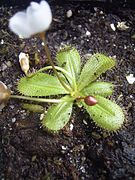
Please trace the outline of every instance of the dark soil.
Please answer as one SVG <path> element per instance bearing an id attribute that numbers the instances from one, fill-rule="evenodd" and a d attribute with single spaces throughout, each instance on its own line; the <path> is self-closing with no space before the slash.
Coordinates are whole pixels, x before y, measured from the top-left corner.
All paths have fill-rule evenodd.
<path id="1" fill-rule="evenodd" d="M 108 9 L 101 7 L 92 6 L 86 2 L 81 4 L 77 3 L 65 5 L 52 6 L 54 20 L 48 34 L 48 41 L 53 57 L 61 44 L 71 44 L 75 46 L 83 57 L 81 61 L 85 62 L 87 56 L 98 51 L 111 56 L 115 56 L 117 60 L 117 67 L 102 76 L 104 80 L 110 81 L 117 85 L 113 97 L 117 103 L 123 108 L 127 121 L 122 129 L 117 133 L 104 137 L 104 133 L 100 132 L 93 124 L 87 113 L 76 107 L 74 109 L 72 117 L 69 124 L 61 131 L 57 134 L 52 134 L 46 131 L 41 126 L 40 119 L 40 114 L 27 112 L 21 108 L 19 101 L 11 100 L 6 107 L 0 113 L 0 133 L 1 137 L 0 150 L 0 179 L 22 180 L 29 179 L 35 180 L 70 179 L 99 180 L 110 179 L 135 179 L 135 125 L 134 121 L 135 115 L 135 109 L 133 108 L 135 91 L 134 86 L 129 84 L 126 79 L 126 75 L 132 74 L 135 70 L 135 41 L 132 37 L 135 32 L 135 10 L 127 8 L 120 7 Z M 19 40 L 18 37 L 11 33 L 8 27 L 8 19 L 16 12 L 18 8 L 0 7 L 0 38 L 1 42 L 0 47 L 0 80 L 4 82 L 16 94 L 16 83 L 23 74 L 18 63 L 18 55 L 21 51 L 29 53 L 33 68 L 38 69 L 45 64 L 45 57 L 43 53 L 43 48 L 40 41 L 36 37 L 26 40 Z M 125 31 L 121 31 L 116 28 L 116 31 L 111 30 L 110 24 L 113 23 L 116 27 L 117 22 L 125 21 L 129 28 Z M 35 52 L 41 55 L 41 62 L 38 66 L 34 64 L 34 56 Z M 67 18 L 66 13 L 70 8 L 73 13 L 72 17 Z M 70 130 L 70 123 L 73 123 L 73 131 Z M 85 31 L 89 31 L 91 35 L 87 36 Z M 38 49 L 41 50 L 40 54 Z"/>

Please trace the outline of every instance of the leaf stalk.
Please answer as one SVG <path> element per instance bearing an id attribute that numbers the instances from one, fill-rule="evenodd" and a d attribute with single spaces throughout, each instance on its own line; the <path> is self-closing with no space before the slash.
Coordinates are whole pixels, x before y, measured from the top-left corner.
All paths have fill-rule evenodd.
<path id="1" fill-rule="evenodd" d="M 54 103 L 59 103 L 64 101 L 65 100 L 59 99 L 52 99 L 40 98 L 36 98 L 23 96 L 13 95 L 11 95 L 10 98 L 19 99 L 27 100 L 41 102 Z"/>

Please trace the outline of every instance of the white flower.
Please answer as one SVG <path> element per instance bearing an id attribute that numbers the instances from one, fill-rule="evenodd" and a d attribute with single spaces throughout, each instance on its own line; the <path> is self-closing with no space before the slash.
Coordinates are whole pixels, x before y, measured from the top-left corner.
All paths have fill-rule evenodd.
<path id="1" fill-rule="evenodd" d="M 23 38 L 28 38 L 33 35 L 39 33 L 46 31 L 49 27 L 52 21 L 52 15 L 51 10 L 49 5 L 46 1 L 42 0 L 40 3 L 32 2 L 30 4 L 26 10 L 24 11 L 19 12 L 14 15 L 14 16 L 10 18 L 9 23 L 9 27 L 14 33 Z"/>
<path id="2" fill-rule="evenodd" d="M 26 75 L 29 69 L 29 55 L 22 52 L 19 54 L 19 62 L 22 70 Z"/>

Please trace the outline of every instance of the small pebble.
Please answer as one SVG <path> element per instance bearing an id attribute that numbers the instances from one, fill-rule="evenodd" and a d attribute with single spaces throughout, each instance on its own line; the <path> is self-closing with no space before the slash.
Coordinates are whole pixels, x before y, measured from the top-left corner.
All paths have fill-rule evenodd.
<path id="1" fill-rule="evenodd" d="M 66 150 L 67 148 L 65 146 L 61 146 L 62 150 Z"/>
<path id="2" fill-rule="evenodd" d="M 114 23 L 110 24 L 111 29 L 114 31 L 116 31 L 116 28 L 114 24 L 112 24 Z"/>
<path id="3" fill-rule="evenodd" d="M 10 108 L 13 109 L 16 107 L 14 105 L 10 105 Z M 8 86 L 9 88 L 9 85 Z"/>
<path id="4" fill-rule="evenodd" d="M 72 131 L 74 126 L 72 125 L 74 124 L 70 124 L 70 131 Z"/>
<path id="5" fill-rule="evenodd" d="M 11 61 L 7 61 L 6 64 L 8 67 L 11 67 L 12 65 Z"/>
<path id="6" fill-rule="evenodd" d="M 13 118 L 11 119 L 12 123 L 16 122 L 16 118 Z"/>
<path id="7" fill-rule="evenodd" d="M 45 46 L 44 42 L 42 42 L 41 45 L 44 46 Z"/>
<path id="8" fill-rule="evenodd" d="M 7 65 L 3 63 L 1 66 L 3 72 L 4 71 L 7 69 Z"/>
<path id="9" fill-rule="evenodd" d="M 116 59 L 117 56 L 115 55 L 113 55 L 112 58 Z M 110 57 L 111 59 L 111 56 Z"/>
<path id="10" fill-rule="evenodd" d="M 35 155 L 31 157 L 33 158 L 31 159 L 33 163 L 36 159 L 38 157 Z"/>
<path id="11" fill-rule="evenodd" d="M 42 120 L 44 118 L 44 114 L 43 112 L 40 116 L 40 120 Z"/>
<path id="12" fill-rule="evenodd" d="M 133 84 L 135 81 L 135 76 L 134 78 L 133 74 L 129 74 L 131 75 L 126 76 L 126 78 L 129 84 Z"/>
<path id="13" fill-rule="evenodd" d="M 86 126 L 87 124 L 87 123 L 84 119 L 83 122 Z"/>
<path id="14" fill-rule="evenodd" d="M 83 172 L 81 173 L 86 173 L 86 171 L 83 165 L 82 167 L 81 165 L 80 170 Z"/>
<path id="15" fill-rule="evenodd" d="M 4 40 L 2 39 L 0 43 L 0 44 L 4 44 Z"/>
<path id="16" fill-rule="evenodd" d="M 98 10 L 98 8 L 96 7 L 94 7 L 94 11 L 97 12 Z"/>
<path id="17" fill-rule="evenodd" d="M 68 10 L 66 14 L 67 18 L 70 18 L 71 17 L 73 13 L 72 14 L 72 10 Z"/>
<path id="18" fill-rule="evenodd" d="M 129 96 L 131 97 L 129 98 L 134 99 L 134 96 L 132 95 Z"/>
<path id="19" fill-rule="evenodd" d="M 82 28 L 82 25 L 78 25 L 78 28 Z"/>
<path id="20" fill-rule="evenodd" d="M 134 34 L 130 37 L 133 39 L 135 39 L 135 34 Z"/>
<path id="21" fill-rule="evenodd" d="M 86 31 L 86 35 L 89 36 L 92 34 L 88 31 Z"/>
<path id="22" fill-rule="evenodd" d="M 101 16 L 103 14 L 105 13 L 102 11 L 100 11 Z"/>
<path id="23" fill-rule="evenodd" d="M 124 45 L 124 49 L 127 49 L 127 47 L 128 46 Z"/>
<path id="24" fill-rule="evenodd" d="M 129 26 L 126 25 L 126 22 L 118 22 L 117 24 L 117 28 L 122 31 L 124 31 L 130 28 L 129 27 Z"/>

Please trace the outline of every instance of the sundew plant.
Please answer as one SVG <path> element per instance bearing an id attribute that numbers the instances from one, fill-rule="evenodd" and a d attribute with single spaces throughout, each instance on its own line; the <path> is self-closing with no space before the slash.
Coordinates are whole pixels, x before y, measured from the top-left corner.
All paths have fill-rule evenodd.
<path id="1" fill-rule="evenodd" d="M 97 78 L 103 73 L 115 66 L 115 60 L 100 53 L 96 53 L 92 55 L 82 68 L 81 60 L 80 56 L 78 52 L 74 47 L 70 46 L 66 46 L 56 53 L 56 64 L 55 66 L 46 42 L 45 34 L 44 32 L 48 29 L 50 25 L 52 20 L 52 16 L 50 8 L 46 1 L 41 1 L 39 4 L 35 2 L 31 2 L 30 6 L 25 11 L 16 13 L 10 20 L 9 25 L 10 29 L 15 33 L 21 37 L 25 38 L 29 38 L 33 35 L 38 34 L 44 44 L 45 50 L 46 55 L 51 65 L 42 68 L 33 73 L 29 73 L 29 58 L 25 54 L 21 54 L 19 60 L 21 67 L 24 72 L 26 76 L 21 78 L 18 83 L 17 89 L 22 95 L 17 95 L 11 94 L 10 90 L 6 87 L 7 86 L 0 81 L 0 98 L 1 108 L 3 108 L 8 99 L 13 98 L 22 99 L 34 102 L 34 101 L 51 104 L 48 110 L 44 115 L 42 122 L 43 127 L 46 127 L 48 130 L 57 131 L 61 130 L 69 121 L 72 114 L 72 109 L 74 104 L 78 105 L 79 107 L 84 108 L 93 120 L 97 126 L 107 131 L 111 132 L 115 132 L 121 128 L 124 122 L 124 115 L 122 109 L 118 105 L 107 98 L 108 96 L 112 95 L 114 87 L 113 83 L 107 82 L 97 81 Z M 42 106 L 33 103 L 31 104 L 24 104 L 24 108 L 26 108 L 30 110 L 43 112 Z M 49 74 L 48 70 L 53 69 L 54 74 Z M 44 16 L 44 22 L 41 22 L 41 20 Z M 24 28 L 24 21 L 26 25 Z"/>

